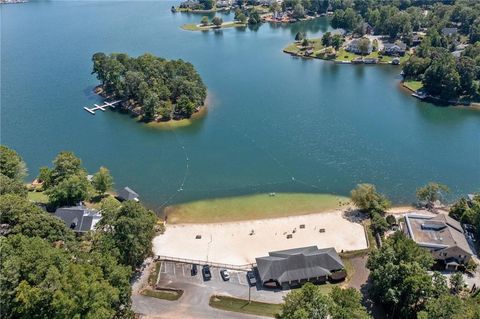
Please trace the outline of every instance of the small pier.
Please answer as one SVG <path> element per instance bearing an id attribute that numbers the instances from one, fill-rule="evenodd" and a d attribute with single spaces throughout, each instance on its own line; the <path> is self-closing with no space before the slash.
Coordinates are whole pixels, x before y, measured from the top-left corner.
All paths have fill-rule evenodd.
<path id="1" fill-rule="evenodd" d="M 94 107 L 88 108 L 89 107 L 84 107 L 85 110 L 93 115 L 95 115 L 95 111 L 99 110 L 104 111 L 105 111 L 107 107 L 110 107 L 115 108 L 115 104 L 116 104 L 122 101 L 120 100 L 116 100 L 118 101 L 110 102 L 105 101 L 103 105 L 94 104 Z"/>

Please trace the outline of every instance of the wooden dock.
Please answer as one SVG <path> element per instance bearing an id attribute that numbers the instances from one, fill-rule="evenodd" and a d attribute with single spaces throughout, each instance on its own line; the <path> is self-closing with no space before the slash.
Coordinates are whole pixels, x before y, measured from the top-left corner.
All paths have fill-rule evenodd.
<path id="1" fill-rule="evenodd" d="M 120 100 L 116 100 L 118 101 L 110 102 L 105 101 L 103 105 L 94 104 L 94 107 L 88 108 L 89 107 L 84 107 L 84 109 L 88 112 L 93 115 L 95 115 L 95 111 L 99 110 L 104 111 L 105 111 L 107 107 L 110 107 L 115 108 L 115 104 L 116 104 L 122 101 Z"/>

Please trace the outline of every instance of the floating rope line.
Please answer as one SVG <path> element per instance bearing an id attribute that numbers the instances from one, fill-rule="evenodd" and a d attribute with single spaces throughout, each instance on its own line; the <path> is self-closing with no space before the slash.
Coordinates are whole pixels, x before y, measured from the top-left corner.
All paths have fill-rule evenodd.
<path id="1" fill-rule="evenodd" d="M 178 145 L 182 150 L 184 154 L 185 162 L 185 166 L 184 173 L 178 188 L 177 189 L 177 190 L 172 193 L 156 210 L 164 208 L 173 198 L 174 198 L 181 192 L 183 192 L 185 184 L 188 178 L 190 165 L 189 164 L 189 157 L 186 150 L 185 146 L 180 140 L 177 133 L 176 134 L 175 129 L 172 129 L 173 132 Z"/>

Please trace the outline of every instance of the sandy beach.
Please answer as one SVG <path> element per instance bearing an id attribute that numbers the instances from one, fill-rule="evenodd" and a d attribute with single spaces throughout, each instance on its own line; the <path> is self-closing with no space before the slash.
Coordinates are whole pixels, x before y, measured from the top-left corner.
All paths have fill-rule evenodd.
<path id="1" fill-rule="evenodd" d="M 153 242 L 153 250 L 155 255 L 237 265 L 243 265 L 255 262 L 255 258 L 267 255 L 269 251 L 280 250 L 315 245 L 320 248 L 333 247 L 339 252 L 366 249 L 367 242 L 362 224 L 347 220 L 343 215 L 343 211 L 334 211 L 298 216 L 260 220 L 224 223 L 167 225 L 165 234 L 157 236 Z M 288 234 L 292 234 L 292 238 L 286 239 Z M 201 239 L 196 239 L 197 235 L 201 235 Z M 305 228 L 300 228 L 300 225 L 305 225 Z"/>

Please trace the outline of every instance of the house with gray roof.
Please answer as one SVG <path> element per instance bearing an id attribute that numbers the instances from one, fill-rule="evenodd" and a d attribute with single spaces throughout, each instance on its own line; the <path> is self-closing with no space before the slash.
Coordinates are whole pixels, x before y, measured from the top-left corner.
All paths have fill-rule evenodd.
<path id="1" fill-rule="evenodd" d="M 456 27 L 450 28 L 446 27 L 441 30 L 442 35 L 450 37 L 452 36 L 456 36 L 458 33 L 458 29 Z"/>
<path id="2" fill-rule="evenodd" d="M 259 277 L 263 285 L 269 285 L 274 284 L 285 288 L 298 286 L 306 282 L 323 283 L 329 280 L 343 280 L 346 276 L 345 266 L 334 248 L 330 248 L 318 249 L 317 246 L 304 247 L 286 250 L 270 252 L 268 256 L 256 258 L 256 261 Z"/>
<path id="3" fill-rule="evenodd" d="M 409 237 L 415 241 L 419 246 L 429 250 L 434 258 L 445 263 L 445 269 L 457 269 L 458 266 L 467 264 L 473 254 L 471 249 L 467 241 L 463 230 L 459 222 L 444 214 L 440 214 L 436 216 L 430 216 L 413 213 L 405 214 L 405 231 Z"/>
<path id="4" fill-rule="evenodd" d="M 96 210 L 90 209 L 84 206 L 74 206 L 72 207 L 66 207 L 58 208 L 55 212 L 55 216 L 63 221 L 65 225 L 77 233 L 84 233 L 94 229 L 96 224 L 100 221 L 102 217 L 100 213 Z"/>
<path id="5" fill-rule="evenodd" d="M 126 187 L 124 188 L 118 192 L 117 198 L 123 201 L 132 200 L 139 202 L 139 195 L 134 191 L 128 187 Z"/>
<path id="6" fill-rule="evenodd" d="M 406 52 L 407 46 L 404 42 L 400 41 L 398 41 L 394 43 L 384 43 L 384 46 L 383 51 L 385 55 L 394 56 L 404 56 Z"/>

